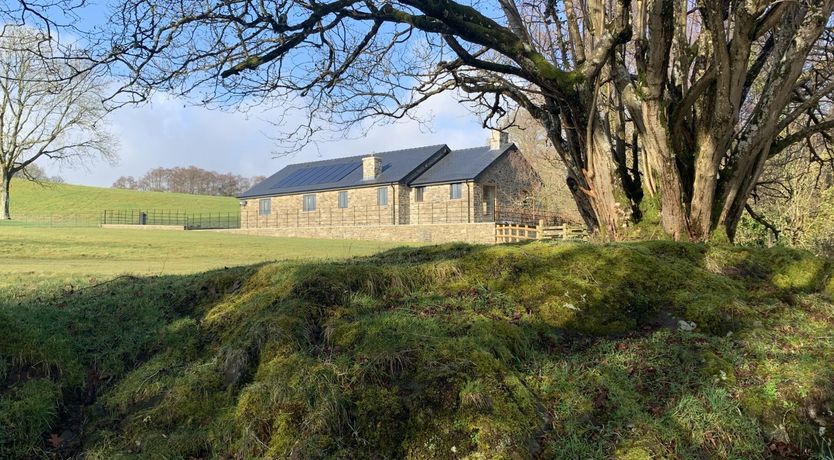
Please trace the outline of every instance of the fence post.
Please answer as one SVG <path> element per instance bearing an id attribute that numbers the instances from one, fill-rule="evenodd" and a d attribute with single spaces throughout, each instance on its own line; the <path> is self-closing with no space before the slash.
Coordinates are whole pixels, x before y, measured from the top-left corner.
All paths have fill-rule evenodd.
<path id="1" fill-rule="evenodd" d="M 536 229 L 537 231 L 536 236 L 537 234 L 537 239 L 543 239 L 543 237 L 542 233 L 544 229 L 545 223 L 544 219 L 539 219 L 538 224 Z"/>

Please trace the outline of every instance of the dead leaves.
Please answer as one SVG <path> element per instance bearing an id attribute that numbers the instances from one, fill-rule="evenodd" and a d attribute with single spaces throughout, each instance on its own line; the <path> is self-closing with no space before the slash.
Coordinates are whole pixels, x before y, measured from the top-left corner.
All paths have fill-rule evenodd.
<path id="1" fill-rule="evenodd" d="M 56 433 L 52 433 L 54 434 L 51 434 L 48 440 L 49 445 L 54 449 L 58 449 L 59 448 L 64 444 L 64 440 L 62 436 Z"/>

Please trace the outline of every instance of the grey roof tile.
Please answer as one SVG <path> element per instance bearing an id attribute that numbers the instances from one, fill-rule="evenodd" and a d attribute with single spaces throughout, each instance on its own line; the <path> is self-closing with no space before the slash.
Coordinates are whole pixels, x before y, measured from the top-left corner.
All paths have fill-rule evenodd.
<path id="1" fill-rule="evenodd" d="M 281 195 L 357 187 L 376 184 L 407 183 L 449 149 L 443 144 L 415 148 L 373 153 L 382 160 L 382 173 L 375 179 L 366 181 L 362 179 L 362 158 L 369 154 L 356 156 L 288 165 L 279 171 L 240 195 L 239 198 L 250 198 L 264 196 Z"/>
<path id="2" fill-rule="evenodd" d="M 418 186 L 441 183 L 461 182 L 475 179 L 515 144 L 505 144 L 500 149 L 492 150 L 487 146 L 455 150 L 444 156 L 416 179 L 410 182 L 410 186 Z"/>

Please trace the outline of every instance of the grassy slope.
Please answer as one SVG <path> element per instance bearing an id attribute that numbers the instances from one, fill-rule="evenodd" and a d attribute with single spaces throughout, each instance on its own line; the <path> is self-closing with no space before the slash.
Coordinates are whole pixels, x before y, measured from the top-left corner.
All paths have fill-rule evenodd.
<path id="1" fill-rule="evenodd" d="M 68 282 L 74 278 L 105 277 L 123 273 L 153 274 L 190 273 L 221 267 L 256 263 L 279 259 L 320 259 L 367 255 L 393 247 L 391 243 L 363 241 L 300 239 L 265 237 L 198 231 L 170 231 L 127 229 L 76 228 L 45 228 L 18 226 L 1 226 L 0 234 L 0 289 L 5 284 L 27 285 L 32 277 L 64 279 Z"/>
<path id="2" fill-rule="evenodd" d="M 48 184 L 42 185 L 22 180 L 14 180 L 11 185 L 11 214 L 45 213 L 98 212 L 104 209 L 151 209 L 184 210 L 191 213 L 212 212 L 239 212 L 238 200 L 234 198 L 157 192 L 146 192 L 64 184 Z"/>
<path id="3" fill-rule="evenodd" d="M 745 249 L 654 242 L 600 246 L 578 244 L 487 247 L 449 246 L 394 250 L 376 257 L 339 262 L 285 262 L 192 275 L 120 279 L 90 288 L 45 287 L 36 295 L 18 295 L 8 289 L 0 300 L 0 456 L 87 453 L 87 457 L 202 458 L 399 458 L 723 458 L 806 457 L 831 455 L 831 441 L 834 403 L 834 310 L 830 263 L 797 251 Z M 694 331 L 677 330 L 680 318 L 697 323 Z"/>

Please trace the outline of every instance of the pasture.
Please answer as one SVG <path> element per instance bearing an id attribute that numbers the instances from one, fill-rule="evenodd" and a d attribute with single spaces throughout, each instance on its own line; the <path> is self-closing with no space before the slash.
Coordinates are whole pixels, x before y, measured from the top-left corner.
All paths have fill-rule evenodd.
<path id="1" fill-rule="evenodd" d="M 213 232 L 83 228 L 54 228 L 30 227 L 12 222 L 0 224 L 0 287 L 42 280 L 65 280 L 89 277 L 105 278 L 125 273 L 140 275 L 155 275 L 193 273 L 228 266 L 251 264 L 274 260 L 309 259 L 337 259 L 367 255 L 396 246 L 391 243 L 337 240 L 295 239 L 238 235 Z"/>
<path id="2" fill-rule="evenodd" d="M 230 197 L 207 196 L 162 192 L 152 192 L 50 183 L 40 184 L 22 180 L 14 180 L 11 184 L 11 211 L 13 219 L 16 215 L 37 214 L 62 214 L 100 212 L 105 209 L 161 209 L 184 210 L 193 213 L 217 212 L 230 213 L 239 212 L 239 203 L 237 199 Z"/>

